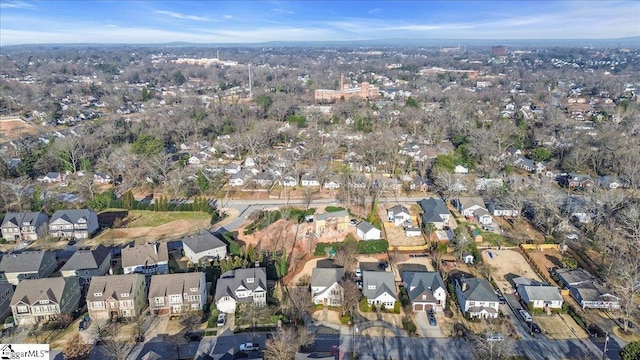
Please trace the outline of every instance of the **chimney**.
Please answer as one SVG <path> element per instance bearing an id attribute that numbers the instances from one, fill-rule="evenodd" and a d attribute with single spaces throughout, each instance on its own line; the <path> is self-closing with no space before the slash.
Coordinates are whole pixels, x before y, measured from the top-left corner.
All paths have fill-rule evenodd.
<path id="1" fill-rule="evenodd" d="M 465 292 L 467 289 L 467 285 L 466 281 L 462 281 L 462 285 L 461 286 L 462 292 Z"/>
<path id="2" fill-rule="evenodd" d="M 345 74 L 341 73 L 340 82 L 340 90 L 344 90 L 344 75 Z"/>

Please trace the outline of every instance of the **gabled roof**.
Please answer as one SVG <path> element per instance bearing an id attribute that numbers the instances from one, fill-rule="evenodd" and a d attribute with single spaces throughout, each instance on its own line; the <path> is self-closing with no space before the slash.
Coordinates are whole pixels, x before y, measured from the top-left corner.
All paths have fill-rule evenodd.
<path id="1" fill-rule="evenodd" d="M 69 278 L 67 279 L 59 277 L 55 278 L 33 279 L 22 280 L 17 286 L 11 301 L 12 306 L 13 305 L 20 303 L 27 305 L 34 305 L 40 300 L 48 300 L 55 303 L 60 304 L 62 300 L 63 293 L 67 283 L 71 281 L 78 281 L 77 279 Z"/>
<path id="2" fill-rule="evenodd" d="M 144 281 L 144 274 L 124 274 L 122 275 L 94 276 L 91 281 L 86 295 L 87 301 L 103 301 L 112 298 L 116 300 L 134 300 L 135 288 L 136 284 L 140 281 Z M 120 296 L 123 294 L 129 294 L 127 298 Z"/>
<path id="3" fill-rule="evenodd" d="M 329 212 L 325 213 L 316 215 L 316 221 L 322 221 L 332 217 L 348 217 L 349 215 L 348 211 L 346 210 L 339 210 L 341 211 Z"/>
<path id="4" fill-rule="evenodd" d="M 223 297 L 228 296 L 235 299 L 235 291 L 241 287 L 253 291 L 259 288 L 265 291 L 267 290 L 266 271 L 262 266 L 257 268 L 251 268 L 231 270 L 224 273 L 218 280 L 216 286 L 215 301 L 217 301 Z M 253 279 L 253 282 L 246 282 L 249 278 Z"/>
<path id="5" fill-rule="evenodd" d="M 386 292 L 394 298 L 396 297 L 394 274 L 392 272 L 372 271 L 362 271 L 363 285 L 362 292 L 366 299 L 375 299 Z M 374 289 L 369 287 L 376 287 Z"/>
<path id="6" fill-rule="evenodd" d="M 88 223 L 92 217 L 97 217 L 96 213 L 90 210 L 86 209 L 75 209 L 73 210 L 59 210 L 54 213 L 51 218 L 51 222 L 54 222 L 60 218 L 61 218 L 68 222 L 73 224 L 77 224 L 79 219 L 84 218 Z"/>
<path id="7" fill-rule="evenodd" d="M 417 300 L 415 299 L 425 292 L 431 294 L 439 288 L 446 289 L 442 280 L 438 272 L 425 272 L 403 271 L 402 276 L 403 281 L 406 285 L 409 297 L 411 301 Z"/>
<path id="8" fill-rule="evenodd" d="M 374 229 L 376 229 L 372 224 L 366 221 L 361 221 L 361 222 L 357 224 L 357 229 L 361 231 L 365 234 Z"/>
<path id="9" fill-rule="evenodd" d="M 51 253 L 46 251 L 24 251 L 26 252 L 11 254 L 5 254 L 0 262 L 0 272 L 9 273 L 25 273 L 38 272 L 47 253 L 55 256 Z"/>
<path id="10" fill-rule="evenodd" d="M 328 287 L 332 285 L 341 281 L 344 276 L 345 268 L 314 268 L 312 271 L 311 283 L 309 284 L 313 287 Z"/>
<path id="11" fill-rule="evenodd" d="M 580 268 L 574 269 L 557 269 L 555 272 L 562 282 L 569 286 L 578 284 L 586 282 L 591 282 L 596 280 L 596 278 L 584 269 Z"/>
<path id="12" fill-rule="evenodd" d="M 24 223 L 28 223 L 28 226 L 36 226 L 38 218 L 42 215 L 47 216 L 41 212 L 27 212 L 23 213 L 6 213 L 3 221 L 1 227 L 22 227 Z"/>
<path id="13" fill-rule="evenodd" d="M 224 247 L 226 248 L 226 243 L 208 231 L 203 229 L 199 233 L 192 235 L 185 236 L 182 240 L 183 245 L 191 249 L 194 253 L 198 253 L 217 248 Z"/>
<path id="14" fill-rule="evenodd" d="M 402 213 L 406 213 L 406 214 L 410 215 L 410 213 L 408 209 L 405 206 L 401 205 L 395 205 L 387 210 L 387 211 L 392 213 L 395 216 Z"/>
<path id="15" fill-rule="evenodd" d="M 100 266 L 110 254 L 110 250 L 102 245 L 100 245 L 94 250 L 79 250 L 74 253 L 61 269 L 61 271 L 74 270 L 96 269 L 100 267 Z"/>
<path id="16" fill-rule="evenodd" d="M 553 286 L 529 285 L 520 285 L 517 290 L 519 294 L 524 297 L 530 301 L 540 300 L 545 301 L 562 301 L 563 299 L 559 292 L 557 288 Z"/>
<path id="17" fill-rule="evenodd" d="M 484 201 L 481 197 L 462 197 L 457 199 L 458 203 L 459 202 L 461 210 L 465 210 L 475 206 L 482 208 L 485 208 Z"/>
<path id="18" fill-rule="evenodd" d="M 167 245 L 164 241 L 160 243 L 149 243 L 137 246 L 124 248 L 122 250 L 122 264 L 123 268 L 141 265 L 152 265 L 161 262 L 168 262 L 168 250 Z"/>
<path id="19" fill-rule="evenodd" d="M 153 275 L 151 279 L 148 298 L 163 297 L 170 295 L 181 294 L 188 294 L 197 295 L 201 293 L 203 288 L 206 287 L 206 282 L 203 282 L 204 277 L 202 272 L 194 272 L 190 273 L 177 273 L 171 274 Z"/>
<path id="20" fill-rule="evenodd" d="M 443 222 L 441 215 L 446 215 L 450 214 L 450 213 L 445 204 L 441 199 L 434 198 L 422 199 L 424 200 L 419 201 L 419 205 L 420 205 L 423 211 L 423 221 L 425 224 L 431 222 Z"/>
<path id="21" fill-rule="evenodd" d="M 476 278 L 462 278 L 457 280 L 462 287 L 462 283 L 466 283 L 467 287 L 465 291 L 462 292 L 465 300 L 468 301 L 488 301 L 497 302 L 498 300 L 497 296 L 494 292 L 491 286 L 487 280 Z"/>

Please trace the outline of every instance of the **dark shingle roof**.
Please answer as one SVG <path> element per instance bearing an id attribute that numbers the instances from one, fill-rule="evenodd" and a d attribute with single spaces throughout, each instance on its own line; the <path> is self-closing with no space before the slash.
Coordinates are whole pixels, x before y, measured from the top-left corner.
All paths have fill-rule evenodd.
<path id="1" fill-rule="evenodd" d="M 26 304 L 31 305 L 37 301 L 42 299 L 46 299 L 59 304 L 62 300 L 62 296 L 66 285 L 68 281 L 79 281 L 76 279 L 67 279 L 59 277 L 58 278 L 26 279 L 21 281 L 16 288 L 10 304 L 15 304 L 20 301 Z"/>
<path id="2" fill-rule="evenodd" d="M 362 292 L 366 299 L 374 299 L 386 292 L 395 298 L 396 296 L 394 275 L 392 272 L 372 271 L 362 271 L 363 283 L 363 287 Z M 376 289 L 370 289 L 369 286 L 374 286 Z"/>
<path id="3" fill-rule="evenodd" d="M 463 278 L 459 279 L 460 285 L 464 282 L 467 286 L 466 290 L 462 292 L 466 301 L 488 301 L 497 302 L 498 300 L 497 296 L 494 292 L 491 286 L 487 280 L 476 278 Z"/>
<path id="4" fill-rule="evenodd" d="M 5 254 L 0 262 L 0 272 L 9 273 L 15 273 L 38 272 L 47 252 L 45 251 L 25 251 L 25 252 L 13 254 Z"/>
<path id="5" fill-rule="evenodd" d="M 326 287 L 330 286 L 337 282 L 340 282 L 344 276 L 344 268 L 314 268 L 312 271 L 311 286 Z"/>
<path id="6" fill-rule="evenodd" d="M 441 199 L 433 198 L 427 198 L 429 199 L 424 199 L 419 202 L 423 212 L 423 223 L 436 222 L 442 222 L 443 220 L 440 215 L 445 215 L 450 213 L 445 204 Z"/>
<path id="7" fill-rule="evenodd" d="M 403 271 L 402 276 L 403 281 L 407 286 L 408 294 L 411 301 L 426 291 L 432 294 L 434 290 L 436 290 L 441 287 L 446 290 L 443 282 L 440 276 L 437 272 L 425 272 Z"/>
<path id="8" fill-rule="evenodd" d="M 357 229 L 365 233 L 365 234 L 369 232 L 370 230 L 374 229 L 374 226 L 370 223 L 366 221 L 362 221 L 357 225 Z"/>
<path id="9" fill-rule="evenodd" d="M 254 292 L 258 287 L 267 291 L 266 273 L 265 268 L 261 267 L 258 268 L 251 268 L 231 270 L 224 273 L 218 280 L 216 285 L 215 300 L 216 301 L 225 296 L 229 296 L 235 299 L 235 292 L 238 288 L 243 287 Z M 248 278 L 253 278 L 253 282 L 247 282 Z"/>
<path id="10" fill-rule="evenodd" d="M 201 232 L 190 236 L 186 236 L 182 239 L 182 243 L 187 247 L 191 249 L 194 253 L 198 253 L 217 248 L 222 247 L 226 247 L 226 243 L 217 237 L 206 230 L 201 230 Z"/>
<path id="11" fill-rule="evenodd" d="M 101 245 L 100 245 L 94 250 L 80 250 L 75 252 L 67 262 L 61 269 L 61 271 L 73 270 L 96 269 L 100 267 L 100 266 L 108 256 L 110 253 L 109 249 Z"/>
<path id="12" fill-rule="evenodd" d="M 53 222 L 59 218 L 62 218 L 69 222 L 74 224 L 78 223 L 78 220 L 82 218 L 86 219 L 87 223 L 89 223 L 91 218 L 92 217 L 96 216 L 94 212 L 90 210 L 86 209 L 76 209 L 72 210 L 59 210 L 54 213 L 51 218 L 51 222 Z"/>

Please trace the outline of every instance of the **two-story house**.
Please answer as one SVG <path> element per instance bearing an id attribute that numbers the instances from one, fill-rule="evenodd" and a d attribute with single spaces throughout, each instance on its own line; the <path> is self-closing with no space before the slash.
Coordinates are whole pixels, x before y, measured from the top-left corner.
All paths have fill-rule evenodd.
<path id="1" fill-rule="evenodd" d="M 445 204 L 441 199 L 437 198 L 427 198 L 418 202 L 422 210 L 422 221 L 423 227 L 429 224 L 433 224 L 436 229 L 443 229 L 449 222 L 451 215 Z"/>
<path id="2" fill-rule="evenodd" d="M 42 212 L 28 212 L 24 213 L 7 213 L 0 227 L 2 238 L 8 241 L 34 241 L 44 236 L 48 222 L 48 216 Z"/>
<path id="3" fill-rule="evenodd" d="M 362 293 L 370 305 L 383 306 L 387 309 L 393 309 L 396 301 L 396 291 L 394 274 L 393 272 L 373 271 L 362 271 L 362 276 L 363 282 Z"/>
<path id="4" fill-rule="evenodd" d="M 311 284 L 310 282 L 312 301 L 316 304 L 325 304 L 331 306 L 341 306 L 343 299 L 343 289 L 341 282 L 344 276 L 344 268 L 314 268 L 312 271 Z"/>
<path id="5" fill-rule="evenodd" d="M 11 303 L 12 297 L 14 293 L 13 285 L 6 283 L 0 283 L 0 323 L 4 323 L 5 319 L 12 314 L 11 311 Z"/>
<path id="6" fill-rule="evenodd" d="M 460 278 L 455 280 L 455 289 L 459 307 L 467 317 L 498 318 L 499 300 L 488 281 L 483 279 L 475 278 Z"/>
<path id="7" fill-rule="evenodd" d="M 122 265 L 124 274 L 141 273 L 149 275 L 156 274 L 163 274 L 168 272 L 168 262 L 169 258 L 168 252 L 167 243 L 163 242 L 157 242 L 155 243 L 149 243 L 141 245 L 124 248 L 122 250 Z"/>
<path id="8" fill-rule="evenodd" d="M 140 315 L 141 311 L 146 307 L 147 299 L 147 289 L 145 275 L 139 274 L 127 274 L 125 275 L 97 276 L 92 278 L 86 295 L 88 312 L 91 319 L 100 319 L 102 320 L 120 318 L 134 318 Z"/>
<path id="9" fill-rule="evenodd" d="M 387 209 L 387 219 L 389 222 L 393 222 L 396 226 L 400 226 L 406 223 L 411 223 L 411 216 L 408 208 L 399 204 Z"/>
<path id="10" fill-rule="evenodd" d="M 100 244 L 95 250 L 77 250 L 62 267 L 60 271 L 63 277 L 76 277 L 80 278 L 81 284 L 88 283 L 93 276 L 100 276 L 105 275 L 109 271 L 111 259 L 111 250 Z"/>
<path id="11" fill-rule="evenodd" d="M 202 229 L 199 233 L 192 235 L 185 236 L 182 240 L 184 253 L 187 258 L 194 264 L 197 264 L 203 262 L 226 258 L 227 254 L 227 244 L 223 241 L 208 231 Z"/>
<path id="12" fill-rule="evenodd" d="M 54 252 L 44 251 L 26 251 L 21 253 L 5 254 L 0 261 L 0 282 L 7 282 L 14 285 L 18 285 L 23 279 L 34 279 L 45 278 L 51 275 L 57 266 L 56 257 Z"/>
<path id="13" fill-rule="evenodd" d="M 402 271 L 402 277 L 403 285 L 406 290 L 412 305 L 414 311 L 443 311 L 446 304 L 447 291 L 439 272 L 428 272 Z"/>
<path id="14" fill-rule="evenodd" d="M 349 226 L 349 215 L 347 210 L 341 210 L 339 211 L 331 212 L 320 214 L 315 215 L 315 232 L 319 234 L 326 234 L 334 232 L 342 232 L 347 230 Z"/>
<path id="15" fill-rule="evenodd" d="M 238 303 L 252 303 L 258 306 L 265 306 L 267 298 L 267 285 L 265 268 L 260 267 L 258 268 L 251 268 L 231 270 L 224 273 L 218 280 L 216 285 L 215 300 L 217 309 L 225 313 L 235 313 Z"/>
<path id="16" fill-rule="evenodd" d="M 158 315 L 172 315 L 183 314 L 192 311 L 202 310 L 207 302 L 207 298 L 205 274 L 202 272 L 195 272 L 191 273 L 181 273 L 157 275 L 152 275 L 149 290 L 148 299 L 151 312 Z"/>
<path id="17" fill-rule="evenodd" d="M 99 229 L 97 214 L 93 211 L 86 209 L 77 209 L 75 210 L 58 210 L 53 214 L 49 223 L 49 234 L 54 237 L 84 239 L 88 238 Z"/>
<path id="18" fill-rule="evenodd" d="M 63 314 L 72 314 L 79 306 L 81 293 L 78 278 L 59 278 L 33 279 L 27 279 L 22 281 L 16 288 L 11 301 L 11 308 L 15 323 L 19 326 L 34 324 L 55 318 Z"/>

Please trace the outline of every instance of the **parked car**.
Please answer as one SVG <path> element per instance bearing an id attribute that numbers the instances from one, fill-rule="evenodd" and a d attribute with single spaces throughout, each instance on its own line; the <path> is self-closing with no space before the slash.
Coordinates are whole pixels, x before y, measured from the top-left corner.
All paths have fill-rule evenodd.
<path id="1" fill-rule="evenodd" d="M 351 224 L 349 225 L 355 227 L 357 224 L 357 220 L 355 219 L 351 219 L 349 223 Z"/>
<path id="2" fill-rule="evenodd" d="M 428 313 L 428 317 L 429 323 L 431 326 L 437 326 L 437 321 L 435 317 L 435 315 L 432 310 Z"/>
<path id="3" fill-rule="evenodd" d="M 72 246 L 76 244 L 78 242 L 75 240 L 70 240 L 67 244 L 68 246 Z"/>
<path id="4" fill-rule="evenodd" d="M 486 336 L 486 340 L 489 341 L 501 341 L 505 339 L 504 335 L 497 333 L 493 333 L 495 334 L 489 334 Z"/>
<path id="5" fill-rule="evenodd" d="M 604 337 L 606 336 L 606 332 L 599 326 L 595 324 L 590 324 L 587 328 L 587 330 L 591 336 L 596 337 Z"/>
<path id="6" fill-rule="evenodd" d="M 81 320 L 79 323 L 78 330 L 80 331 L 84 331 L 86 329 L 86 325 L 84 320 Z"/>
<path id="7" fill-rule="evenodd" d="M 388 262 L 384 261 L 379 263 L 378 262 L 378 267 L 380 270 L 384 270 L 385 269 L 389 266 Z"/>
<path id="8" fill-rule="evenodd" d="M 259 349 L 259 344 L 255 343 L 244 343 L 239 346 L 240 351 L 258 351 Z"/>
<path id="9" fill-rule="evenodd" d="M 628 327 L 629 329 L 633 329 L 635 328 L 635 324 L 630 320 L 628 322 Z M 624 327 L 624 320 L 623 318 L 619 318 L 618 321 L 620 325 L 620 327 Z"/>
<path id="10" fill-rule="evenodd" d="M 532 332 L 537 334 L 541 333 L 541 329 L 538 324 L 532 322 L 531 325 L 531 330 Z"/>
<path id="11" fill-rule="evenodd" d="M 362 277 L 362 273 L 360 268 L 356 268 L 355 271 L 355 275 L 357 278 L 361 278 Z"/>
<path id="12" fill-rule="evenodd" d="M 190 333 L 188 332 L 183 336 L 190 341 L 201 341 L 203 337 L 203 334 L 201 333 Z"/>
<path id="13" fill-rule="evenodd" d="M 217 318 L 217 326 L 219 327 L 224 326 L 226 319 L 226 314 L 224 313 L 220 313 Z"/>
<path id="14" fill-rule="evenodd" d="M 532 321 L 532 317 L 531 316 L 528 312 L 523 309 L 519 309 L 518 311 L 520 315 L 523 319 L 526 322 L 530 322 Z"/>
<path id="15" fill-rule="evenodd" d="M 498 297 L 500 305 L 501 304 L 506 304 L 506 300 L 504 296 L 500 295 Z"/>

